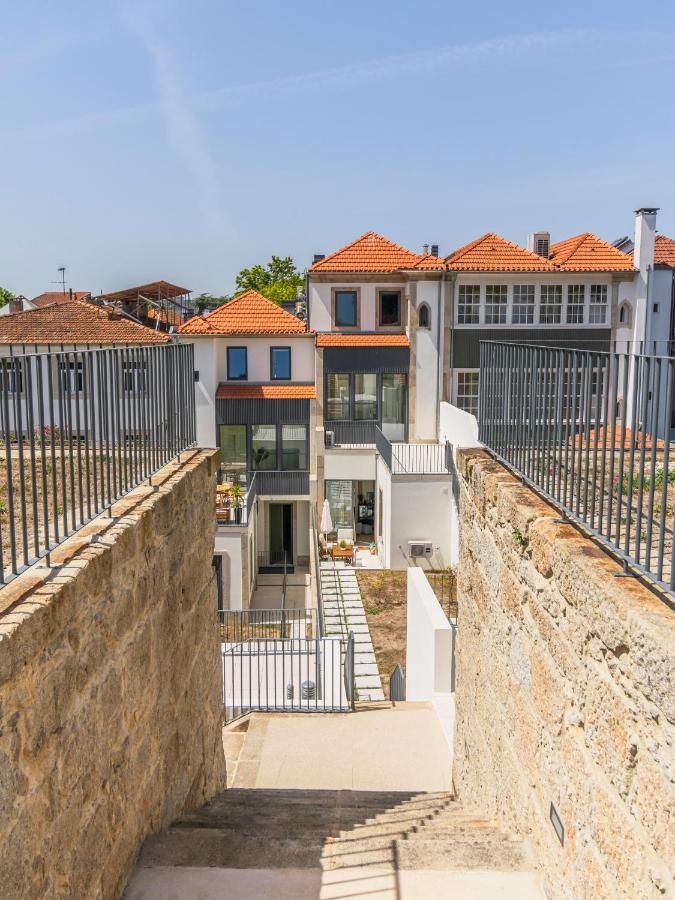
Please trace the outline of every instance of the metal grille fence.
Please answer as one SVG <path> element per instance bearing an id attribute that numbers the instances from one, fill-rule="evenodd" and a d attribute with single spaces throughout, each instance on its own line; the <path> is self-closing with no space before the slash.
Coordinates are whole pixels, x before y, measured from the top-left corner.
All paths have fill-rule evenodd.
<path id="1" fill-rule="evenodd" d="M 189 345 L 168 344 L 163 346 L 69 351 L 28 354 L 0 359 L 0 585 L 8 582 L 189 447 L 195 444 L 195 424 L 193 348 Z"/>
<path id="2" fill-rule="evenodd" d="M 508 343 L 481 342 L 479 437 L 495 456 L 556 505 L 567 518 L 574 519 L 624 561 L 625 567 L 647 576 L 672 593 L 675 589 L 673 526 L 675 506 L 675 468 L 671 468 L 670 430 L 675 362 L 673 358 L 573 350 Z"/>
<path id="3" fill-rule="evenodd" d="M 278 609 L 220 610 L 221 639 L 228 643 L 238 643 L 254 639 L 264 640 L 297 639 L 311 639 L 320 636 L 317 623 L 317 610 L 312 608 L 306 609 Z"/>

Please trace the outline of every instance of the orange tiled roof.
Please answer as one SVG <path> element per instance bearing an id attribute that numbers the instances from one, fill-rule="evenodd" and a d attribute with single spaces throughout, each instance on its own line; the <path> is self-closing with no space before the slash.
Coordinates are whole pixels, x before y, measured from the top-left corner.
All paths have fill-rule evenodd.
<path id="1" fill-rule="evenodd" d="M 178 328 L 178 332 L 182 334 L 225 335 L 230 334 L 294 334 L 307 333 L 307 324 L 254 290 L 249 290 L 217 308 L 204 317 L 195 316 Z"/>
<path id="2" fill-rule="evenodd" d="M 550 246 L 550 259 L 557 270 L 564 271 L 630 271 L 634 268 L 631 257 L 607 242 L 590 233 L 584 233 Z"/>
<path id="3" fill-rule="evenodd" d="M 315 399 L 316 395 L 315 384 L 295 384 L 291 383 L 275 384 L 222 383 L 217 387 L 216 399 L 220 400 L 227 399 Z"/>
<path id="4" fill-rule="evenodd" d="M 52 304 L 33 310 L 0 317 L 0 344 L 107 344 L 161 344 L 170 340 L 168 335 L 143 326 L 106 307 L 99 307 L 80 300 L 64 303 Z"/>
<path id="5" fill-rule="evenodd" d="M 61 304 L 70 302 L 73 300 L 85 300 L 91 296 L 89 291 L 73 291 L 71 296 L 69 292 L 57 291 L 59 292 L 45 292 L 35 297 L 31 302 L 39 308 L 53 304 Z"/>
<path id="6" fill-rule="evenodd" d="M 309 272 L 388 272 L 414 268 L 424 257 L 408 250 L 390 241 L 370 230 L 345 246 L 312 265 Z"/>
<path id="7" fill-rule="evenodd" d="M 446 258 L 447 268 L 451 270 L 484 271 L 488 270 L 499 271 L 554 271 L 555 267 L 549 260 L 501 237 L 493 233 L 488 233 L 452 253 Z"/>
<path id="8" fill-rule="evenodd" d="M 410 268 L 417 270 L 444 270 L 446 266 L 445 260 L 431 254 L 425 254 L 420 257 L 418 262 Z"/>
<path id="9" fill-rule="evenodd" d="M 660 265 L 675 268 L 675 240 L 664 235 L 658 234 L 655 237 L 655 248 L 654 261 L 655 265 Z"/>
<path id="10" fill-rule="evenodd" d="M 405 334 L 394 334 L 382 333 L 378 334 L 356 333 L 325 333 L 317 335 L 316 344 L 320 347 L 348 346 L 353 347 L 410 347 L 409 340 Z"/>

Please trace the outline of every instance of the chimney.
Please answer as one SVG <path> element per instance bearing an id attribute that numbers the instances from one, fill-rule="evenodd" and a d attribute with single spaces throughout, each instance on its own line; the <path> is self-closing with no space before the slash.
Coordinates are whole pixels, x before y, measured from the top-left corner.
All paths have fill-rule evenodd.
<path id="1" fill-rule="evenodd" d="M 10 314 L 22 312 L 23 310 L 23 303 L 21 297 L 13 297 L 9 302 L 9 312 Z"/>
<path id="2" fill-rule="evenodd" d="M 640 208 L 635 211 L 634 265 L 639 270 L 644 273 L 648 268 L 653 266 L 654 256 L 654 248 L 656 228 L 656 215 L 659 208 Z"/>
<path id="3" fill-rule="evenodd" d="M 437 244 L 432 244 L 431 247 L 430 251 L 431 255 L 437 258 L 439 255 L 439 245 Z"/>
<path id="4" fill-rule="evenodd" d="M 528 234 L 527 241 L 527 249 L 531 252 L 548 259 L 550 246 L 550 233 L 546 231 L 538 231 Z"/>
<path id="5" fill-rule="evenodd" d="M 325 254 L 319 253 L 315 253 L 313 257 L 313 264 L 315 264 L 319 262 L 325 258 Z"/>
<path id="6" fill-rule="evenodd" d="M 423 255 L 428 255 L 429 253 L 429 244 L 423 244 Z"/>

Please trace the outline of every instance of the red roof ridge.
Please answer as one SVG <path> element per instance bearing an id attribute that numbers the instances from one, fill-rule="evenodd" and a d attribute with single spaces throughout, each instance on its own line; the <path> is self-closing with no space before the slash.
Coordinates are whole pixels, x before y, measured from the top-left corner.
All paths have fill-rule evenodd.
<path id="1" fill-rule="evenodd" d="M 278 304 L 253 289 L 249 289 L 222 304 L 204 316 L 194 316 L 178 328 L 179 334 L 207 334 L 211 335 L 228 334 L 304 334 L 309 333 L 305 322 L 299 319 Z M 246 309 L 246 304 L 253 304 L 254 309 Z M 260 315 L 257 325 L 255 315 Z M 267 319 L 266 323 L 261 326 L 261 321 Z M 239 307 L 244 307 L 244 311 L 240 311 Z"/>
<path id="2" fill-rule="evenodd" d="M 561 253 L 561 258 L 555 260 L 555 265 L 564 265 L 567 261 L 582 245 L 589 237 L 593 236 L 589 231 L 552 244 L 549 249 L 551 258 L 559 252 Z M 567 251 L 564 249 L 560 250 L 557 248 L 568 248 Z"/>
<path id="3" fill-rule="evenodd" d="M 536 264 L 537 270 L 553 270 L 554 267 L 550 260 L 537 254 L 530 250 L 493 232 L 488 232 L 483 235 L 454 251 L 445 258 L 447 267 L 451 269 L 455 266 L 461 267 L 462 260 L 469 254 L 487 242 L 494 242 L 496 246 L 486 248 L 483 252 L 490 252 L 498 253 L 499 249 L 512 251 L 528 263 Z M 518 270 L 517 259 L 512 261 L 506 261 L 497 268 L 500 270 Z M 474 269 L 480 270 L 480 263 L 476 262 Z"/>
<path id="4" fill-rule="evenodd" d="M 310 266 L 309 271 L 396 271 L 414 268 L 424 256 L 399 245 L 375 231 L 367 231 L 349 243 Z M 339 269 L 334 269 L 330 266 L 339 261 L 341 257 L 358 248 L 363 250 L 367 254 L 370 250 L 376 259 L 374 263 L 369 262 L 364 265 L 364 260 L 357 258 L 353 269 L 344 268 L 344 261 Z M 381 259 L 383 252 L 397 255 L 404 258 L 385 261 Z M 362 248 L 358 246 L 364 243 L 368 245 Z"/>

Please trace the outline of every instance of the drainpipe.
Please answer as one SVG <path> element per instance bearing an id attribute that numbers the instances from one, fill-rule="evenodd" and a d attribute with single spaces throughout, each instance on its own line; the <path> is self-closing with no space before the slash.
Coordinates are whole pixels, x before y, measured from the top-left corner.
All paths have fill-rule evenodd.
<path id="1" fill-rule="evenodd" d="M 442 272 L 438 285 L 437 308 L 437 338 L 436 342 L 437 356 L 437 394 L 436 413 L 435 417 L 436 421 L 436 438 L 439 439 L 440 416 L 440 405 L 442 394 L 442 375 L 443 371 L 442 350 L 442 319 L 441 315 L 443 296 L 443 286 L 445 278 L 445 272 Z"/>

